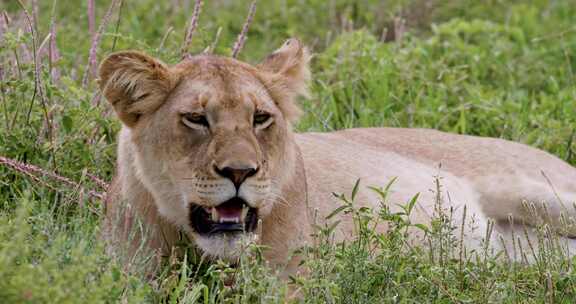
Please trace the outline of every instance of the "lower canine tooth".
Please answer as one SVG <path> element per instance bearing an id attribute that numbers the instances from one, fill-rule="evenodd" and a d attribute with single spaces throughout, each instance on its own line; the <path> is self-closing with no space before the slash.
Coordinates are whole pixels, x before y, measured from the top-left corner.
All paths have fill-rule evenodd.
<path id="1" fill-rule="evenodd" d="M 241 219 L 244 220 L 246 219 L 249 209 L 249 207 L 245 205 L 243 205 L 241 215 Z"/>
<path id="2" fill-rule="evenodd" d="M 219 215 L 217 210 L 215 209 L 217 208 L 212 207 L 211 210 L 211 220 L 214 222 L 219 222 Z"/>

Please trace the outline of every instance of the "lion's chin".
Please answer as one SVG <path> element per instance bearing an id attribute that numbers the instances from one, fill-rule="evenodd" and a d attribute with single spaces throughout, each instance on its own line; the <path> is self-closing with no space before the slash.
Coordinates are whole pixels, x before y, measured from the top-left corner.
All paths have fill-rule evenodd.
<path id="1" fill-rule="evenodd" d="M 207 257 L 214 259 L 222 259 L 231 262 L 237 261 L 240 255 L 247 245 L 255 239 L 255 231 L 258 224 L 258 216 L 259 210 L 251 207 L 242 199 L 237 196 L 214 207 L 205 207 L 191 203 L 188 218 L 193 238 L 197 246 Z"/>
<path id="2" fill-rule="evenodd" d="M 218 233 L 220 234 L 206 235 L 195 234 L 194 239 L 196 244 L 206 256 L 212 259 L 221 259 L 230 262 L 236 262 L 239 258 L 243 251 L 245 251 L 248 245 L 256 240 L 256 235 L 253 233 Z"/>

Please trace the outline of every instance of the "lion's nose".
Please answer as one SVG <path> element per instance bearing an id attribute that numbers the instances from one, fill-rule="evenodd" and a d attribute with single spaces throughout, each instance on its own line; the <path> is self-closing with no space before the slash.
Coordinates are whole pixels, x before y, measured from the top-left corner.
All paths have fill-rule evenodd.
<path id="1" fill-rule="evenodd" d="M 255 167 L 249 167 L 245 168 L 237 167 L 225 167 L 221 169 L 216 166 L 215 165 L 214 169 L 216 173 L 223 177 L 230 179 L 234 184 L 237 190 L 240 186 L 247 178 L 248 178 L 256 174 L 259 168 Z"/>

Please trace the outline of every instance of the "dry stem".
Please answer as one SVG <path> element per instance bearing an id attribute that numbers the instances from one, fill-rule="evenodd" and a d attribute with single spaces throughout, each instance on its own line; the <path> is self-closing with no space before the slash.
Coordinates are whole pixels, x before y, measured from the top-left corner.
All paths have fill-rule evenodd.
<path id="1" fill-rule="evenodd" d="M 79 189 L 87 193 L 93 198 L 102 199 L 105 197 L 105 193 L 89 189 L 85 189 L 82 185 L 66 177 L 62 176 L 50 171 L 48 171 L 36 166 L 20 162 L 16 160 L 0 156 L 0 164 L 8 167 L 16 171 L 29 177 L 35 181 L 38 182 L 56 192 L 58 190 L 53 186 L 40 179 L 40 176 L 49 178 L 65 185 L 71 188 Z M 92 179 L 104 190 L 108 188 L 108 184 L 96 177 L 90 174 L 86 174 Z"/>
<path id="2" fill-rule="evenodd" d="M 246 39 L 247 39 L 247 34 L 249 27 L 253 20 L 255 14 L 257 1 L 255 0 L 251 3 L 248 15 L 241 31 L 234 45 L 232 53 L 232 58 L 236 58 L 243 47 Z"/>
<path id="3" fill-rule="evenodd" d="M 46 96 L 45 96 L 41 79 L 41 66 L 39 58 L 37 52 L 37 33 L 34 26 L 35 22 L 21 0 L 17 0 L 22 9 L 26 18 L 27 23 L 32 37 L 33 57 L 35 85 L 31 102 L 27 116 L 27 124 L 29 121 L 32 108 L 37 95 L 39 96 L 41 102 L 46 124 L 48 129 L 48 138 L 52 144 L 53 138 L 53 125 L 48 113 Z"/>
<path id="4" fill-rule="evenodd" d="M 183 45 L 181 49 L 181 58 L 185 58 L 188 52 L 192 39 L 193 35 L 196 30 L 201 9 L 203 2 L 202 0 L 196 0 L 195 3 L 193 13 L 188 27 L 186 31 L 185 37 Z"/>
<path id="5" fill-rule="evenodd" d="M 91 76 L 95 76 L 97 63 L 96 53 L 101 40 L 102 35 L 110 20 L 114 9 L 118 6 L 119 0 L 112 0 L 110 5 L 101 22 L 97 32 L 96 32 L 92 38 L 91 45 L 89 52 L 88 64 L 83 79 L 82 83 L 84 87 L 86 87 Z"/>

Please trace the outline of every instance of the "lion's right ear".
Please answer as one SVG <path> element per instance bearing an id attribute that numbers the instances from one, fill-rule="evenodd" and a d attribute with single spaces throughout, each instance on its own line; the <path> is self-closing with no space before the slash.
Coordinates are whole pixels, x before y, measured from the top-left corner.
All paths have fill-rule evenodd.
<path id="1" fill-rule="evenodd" d="M 107 57 L 101 64 L 99 70 L 99 82 L 101 90 L 108 101 L 114 108 L 118 116 L 126 126 L 131 127 L 135 125 L 141 115 L 151 113 L 160 107 L 177 82 L 176 76 L 172 75 L 167 66 L 161 62 L 145 54 L 133 51 L 125 51 L 115 53 Z"/>
<path id="2" fill-rule="evenodd" d="M 265 60 L 256 67 L 269 74 L 265 77 L 270 90 L 275 92 L 277 97 L 276 102 L 290 122 L 295 122 L 301 112 L 295 100 L 295 97 L 308 95 L 307 85 L 310 78 L 309 64 L 310 56 L 306 47 L 298 39 L 292 38 L 286 41 L 282 46 L 264 59 Z"/>

